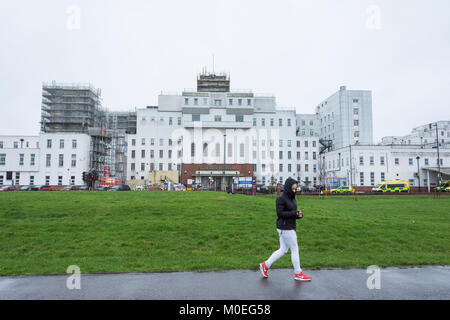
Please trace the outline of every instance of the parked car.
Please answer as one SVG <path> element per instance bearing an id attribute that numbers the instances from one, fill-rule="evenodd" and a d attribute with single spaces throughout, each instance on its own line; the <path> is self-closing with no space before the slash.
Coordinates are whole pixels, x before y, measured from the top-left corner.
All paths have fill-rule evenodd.
<path id="1" fill-rule="evenodd" d="M 78 187 L 73 185 L 70 185 L 65 187 L 61 190 L 66 191 L 71 191 L 78 190 Z"/>
<path id="2" fill-rule="evenodd" d="M 0 189 L 0 191 L 15 191 L 17 190 L 15 186 L 2 186 Z"/>
<path id="3" fill-rule="evenodd" d="M 333 194 L 345 194 L 352 193 L 354 190 L 354 188 L 350 186 L 341 186 L 339 187 L 331 190 L 332 195 Z"/>
<path id="4" fill-rule="evenodd" d="M 97 186 L 95 189 L 95 191 L 108 191 L 109 189 L 109 187 L 107 186 Z"/>
<path id="5" fill-rule="evenodd" d="M 84 191 L 88 191 L 89 189 L 89 187 L 87 186 L 78 186 L 76 190 Z"/>
<path id="6" fill-rule="evenodd" d="M 36 186 L 23 186 L 18 190 L 21 191 L 37 191 L 38 189 L 38 187 Z"/>
<path id="7" fill-rule="evenodd" d="M 209 190 L 209 186 L 205 185 L 207 186 L 203 186 L 202 185 L 201 190 L 208 191 Z"/>
<path id="8" fill-rule="evenodd" d="M 44 185 L 42 186 L 38 186 L 38 191 L 51 191 L 53 190 L 51 186 Z"/>
<path id="9" fill-rule="evenodd" d="M 127 185 L 117 185 L 112 187 L 108 190 L 111 191 L 129 191 L 132 189 Z"/>

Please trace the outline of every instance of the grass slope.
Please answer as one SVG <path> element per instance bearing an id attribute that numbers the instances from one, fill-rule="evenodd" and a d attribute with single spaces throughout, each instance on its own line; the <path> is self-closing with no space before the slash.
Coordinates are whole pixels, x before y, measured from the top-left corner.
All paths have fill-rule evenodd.
<path id="1" fill-rule="evenodd" d="M 254 269 L 278 247 L 279 243 L 275 225 L 275 197 L 266 196 L 254 197 L 211 192 L 6 192 L 0 194 L 0 275 L 63 274 L 69 265 L 78 265 L 83 273 L 114 272 Z M 441 198 L 404 196 L 363 196 L 354 201 L 350 196 L 321 198 L 315 197 L 297 197 L 299 207 L 305 209 L 304 219 L 298 220 L 297 231 L 300 247 L 301 264 L 303 268 L 342 267 L 429 265 L 450 264 L 450 196 Z M 274 264 L 274 268 L 292 268 L 289 252 Z"/>

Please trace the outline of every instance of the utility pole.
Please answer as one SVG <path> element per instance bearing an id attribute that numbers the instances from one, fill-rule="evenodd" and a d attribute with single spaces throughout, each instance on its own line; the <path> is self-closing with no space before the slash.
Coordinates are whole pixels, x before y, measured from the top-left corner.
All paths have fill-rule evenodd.
<path id="1" fill-rule="evenodd" d="M 351 145 L 349 145 L 350 157 L 350 186 L 353 186 L 353 177 L 352 160 Z"/>
<path id="2" fill-rule="evenodd" d="M 418 156 L 416 157 L 417 161 L 417 165 L 418 171 L 417 170 L 418 180 L 419 192 L 420 194 L 420 188 L 421 190 L 420 183 L 420 173 L 419 164 L 420 156 Z"/>
<path id="3" fill-rule="evenodd" d="M 438 127 L 438 123 L 437 122 L 435 123 L 436 127 L 436 138 L 437 148 L 437 152 L 438 160 L 437 158 L 438 166 L 438 186 L 442 185 L 441 184 L 441 173 L 440 162 L 439 145 Z"/>

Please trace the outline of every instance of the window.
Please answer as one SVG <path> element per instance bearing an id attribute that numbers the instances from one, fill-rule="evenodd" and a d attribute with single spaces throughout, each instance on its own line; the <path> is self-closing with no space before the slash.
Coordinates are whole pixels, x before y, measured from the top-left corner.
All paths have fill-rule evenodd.
<path id="1" fill-rule="evenodd" d="M 154 146 L 155 144 L 155 139 L 153 138 L 151 138 L 151 146 Z"/>
<path id="2" fill-rule="evenodd" d="M 309 164 L 305 164 L 305 172 L 309 172 Z"/>
<path id="3" fill-rule="evenodd" d="M 60 149 L 64 149 L 64 139 L 60 139 L 60 143 L 59 147 Z"/>
<path id="4" fill-rule="evenodd" d="M 289 127 L 291 126 L 291 119 L 287 119 L 288 128 Z"/>
<path id="5" fill-rule="evenodd" d="M 0 149 L 3 149 L 4 145 L 4 142 L 2 141 L 0 141 Z"/>
<path id="6" fill-rule="evenodd" d="M 72 141 L 72 149 L 76 149 L 77 147 L 77 141 L 78 140 L 74 139 Z"/>
<path id="7" fill-rule="evenodd" d="M 63 167 L 64 163 L 64 156 L 63 154 L 59 154 L 59 159 L 58 163 L 59 167 Z"/>
<path id="8" fill-rule="evenodd" d="M 132 146 L 135 146 L 136 144 L 136 139 L 132 139 Z"/>
<path id="9" fill-rule="evenodd" d="M 279 151 L 279 159 L 282 160 L 283 158 L 283 151 Z"/>
<path id="10" fill-rule="evenodd" d="M 159 158 L 163 158 L 164 156 L 163 157 L 164 151 L 165 150 L 159 150 Z"/>
<path id="11" fill-rule="evenodd" d="M 220 99 L 215 99 L 214 101 L 214 105 L 217 106 L 221 106 L 222 104 L 222 100 Z"/>
<path id="12" fill-rule="evenodd" d="M 371 186 L 374 186 L 375 184 L 375 173 L 373 172 L 370 173 Z"/>
<path id="13" fill-rule="evenodd" d="M 364 158 L 365 157 L 361 156 L 358 158 L 360 159 L 359 163 L 360 165 L 364 165 Z"/>
<path id="14" fill-rule="evenodd" d="M 291 151 L 288 151 L 288 159 L 291 159 Z"/>
<path id="15" fill-rule="evenodd" d="M 164 145 L 163 141 L 165 140 L 162 138 L 160 138 L 159 142 L 159 146 L 163 146 Z"/>
<path id="16" fill-rule="evenodd" d="M 292 147 L 292 140 L 288 140 L 288 147 Z"/>
<path id="17" fill-rule="evenodd" d="M 76 167 L 76 154 L 72 154 L 71 157 L 71 167 L 74 167 L 72 168 Z"/>
<path id="18" fill-rule="evenodd" d="M 16 140 L 13 144 L 14 149 L 17 149 L 18 147 L 18 143 Z"/>
<path id="19" fill-rule="evenodd" d="M 24 165 L 24 154 L 20 154 L 19 157 L 19 165 Z"/>
<path id="20" fill-rule="evenodd" d="M 214 117 L 214 121 L 217 122 L 221 122 L 221 116 L 219 115 L 215 115 Z"/>
<path id="21" fill-rule="evenodd" d="M 304 147 L 307 148 L 308 146 L 308 140 L 305 140 L 304 143 Z"/>
<path id="22" fill-rule="evenodd" d="M 300 156 L 301 152 L 297 152 L 297 160 L 300 160 Z"/>
<path id="23" fill-rule="evenodd" d="M 30 157 L 30 165 L 33 166 L 35 165 L 35 154 L 31 154 Z"/>
<path id="24" fill-rule="evenodd" d="M 410 166 L 414 165 L 413 164 L 413 160 L 414 159 L 410 158 L 408 160 Z"/>
<path id="25" fill-rule="evenodd" d="M 194 157 L 195 155 L 195 143 L 191 143 L 191 157 Z"/>
<path id="26" fill-rule="evenodd" d="M 181 117 L 178 117 L 177 120 L 177 124 L 180 125 L 181 125 Z"/>
<path id="27" fill-rule="evenodd" d="M 358 103 L 359 101 L 359 99 L 353 99 L 353 103 Z"/>
<path id="28" fill-rule="evenodd" d="M 46 167 L 50 167 L 51 165 L 51 154 L 46 154 Z"/>
<path id="29" fill-rule="evenodd" d="M 145 150 L 141 150 L 141 158 L 145 158 Z"/>
<path id="30" fill-rule="evenodd" d="M 6 154 L 0 154 L 0 165 L 5 165 L 6 161 Z"/>
<path id="31" fill-rule="evenodd" d="M 233 104 L 233 99 L 229 99 L 229 103 L 228 103 L 231 107 Z"/>
<path id="32" fill-rule="evenodd" d="M 251 106 L 251 99 L 247 99 L 247 105 L 250 106 Z"/>
<path id="33" fill-rule="evenodd" d="M 33 185 L 34 185 L 34 176 L 30 176 L 30 183 L 28 184 Z"/>
<path id="34" fill-rule="evenodd" d="M 397 165 L 399 165 L 399 158 L 395 158 L 394 160 L 394 164 Z"/>
<path id="35" fill-rule="evenodd" d="M 168 170 L 171 171 L 172 169 L 172 163 L 169 163 L 168 166 Z"/>
<path id="36" fill-rule="evenodd" d="M 145 145 L 145 138 L 142 138 L 141 141 L 141 145 Z"/>
<path id="37" fill-rule="evenodd" d="M 263 117 L 261 120 L 261 126 L 265 126 L 265 120 Z"/>
<path id="38" fill-rule="evenodd" d="M 370 165 L 374 165 L 374 156 L 370 156 Z"/>
<path id="39" fill-rule="evenodd" d="M 194 98 L 194 105 L 198 105 L 198 98 Z"/>
<path id="40" fill-rule="evenodd" d="M 253 118 L 253 126 L 256 126 L 257 125 L 257 121 L 256 118 Z"/>
<path id="41" fill-rule="evenodd" d="M 429 160 L 430 159 L 426 158 L 424 160 L 425 165 L 429 166 L 427 165 L 429 165 Z"/>
<path id="42" fill-rule="evenodd" d="M 189 103 L 189 98 L 185 98 L 184 101 L 184 105 L 188 105 Z"/>
<path id="43" fill-rule="evenodd" d="M 384 156 L 380 156 L 380 165 L 385 165 L 385 160 Z"/>
<path id="44" fill-rule="evenodd" d="M 354 126 L 359 126 L 359 120 L 354 120 Z"/>
<path id="45" fill-rule="evenodd" d="M 52 140 L 51 139 L 47 139 L 47 148 L 51 148 L 52 146 Z"/>
<path id="46" fill-rule="evenodd" d="M 308 160 L 309 160 L 309 157 L 308 152 L 305 152 L 305 158 L 303 159 Z"/>
<path id="47" fill-rule="evenodd" d="M 380 177 L 382 182 L 386 181 L 385 180 L 385 173 L 383 172 L 382 171 L 380 175 L 382 176 Z"/>
<path id="48" fill-rule="evenodd" d="M 270 120 L 270 126 L 273 127 L 274 125 L 274 120 L 272 117 Z"/>
<path id="49" fill-rule="evenodd" d="M 283 147 L 283 141 L 281 138 L 279 141 L 279 147 Z"/>
<path id="50" fill-rule="evenodd" d="M 359 137 L 359 131 L 354 131 L 354 137 Z"/>
<path id="51" fill-rule="evenodd" d="M 243 122 L 244 120 L 244 119 L 243 115 L 236 115 L 235 118 L 236 122 Z"/>
<path id="52" fill-rule="evenodd" d="M 168 150 L 168 158 L 171 159 L 172 157 L 172 150 Z"/>
<path id="53" fill-rule="evenodd" d="M 364 186 L 364 173 L 362 172 L 360 172 L 360 186 Z"/>
<path id="54" fill-rule="evenodd" d="M 279 164 L 279 172 L 283 172 L 283 164 Z"/>
<path id="55" fill-rule="evenodd" d="M 192 114 L 192 121 L 200 121 L 200 115 L 198 114 Z"/>
<path id="56" fill-rule="evenodd" d="M 238 105 L 241 106 L 242 104 L 242 99 L 238 99 Z"/>
<path id="57" fill-rule="evenodd" d="M 317 156 L 316 152 L 313 152 L 313 160 L 317 160 Z"/>
<path id="58" fill-rule="evenodd" d="M 163 163 L 159 163 L 159 170 L 162 171 L 163 169 Z"/>
<path id="59" fill-rule="evenodd" d="M 135 169 L 135 163 L 131 163 L 131 171 L 133 171 L 134 173 Z"/>
<path id="60" fill-rule="evenodd" d="M 50 176 L 45 176 L 45 185 L 48 186 L 50 182 Z"/>
<path id="61" fill-rule="evenodd" d="M 301 141 L 297 140 L 297 148 L 300 148 L 300 142 Z"/>
<path id="62" fill-rule="evenodd" d="M 354 108 L 353 110 L 353 114 L 356 115 L 360 114 L 359 113 L 359 109 L 358 108 Z"/>
<path id="63" fill-rule="evenodd" d="M 169 117 L 169 125 L 173 125 L 173 117 Z"/>
<path id="64" fill-rule="evenodd" d="M 134 159 L 135 157 L 135 150 L 132 150 L 131 153 L 131 158 Z"/>
<path id="65" fill-rule="evenodd" d="M 141 171 L 145 171 L 145 163 L 141 163 Z"/>
<path id="66" fill-rule="evenodd" d="M 154 149 L 150 150 L 150 158 L 153 159 L 154 159 L 154 150 L 152 150 Z"/>
<path id="67" fill-rule="evenodd" d="M 61 186 L 62 184 L 62 176 L 58 176 L 58 185 Z"/>
<path id="68" fill-rule="evenodd" d="M 283 123 L 282 119 L 280 117 L 279 122 L 279 126 L 282 127 Z"/>

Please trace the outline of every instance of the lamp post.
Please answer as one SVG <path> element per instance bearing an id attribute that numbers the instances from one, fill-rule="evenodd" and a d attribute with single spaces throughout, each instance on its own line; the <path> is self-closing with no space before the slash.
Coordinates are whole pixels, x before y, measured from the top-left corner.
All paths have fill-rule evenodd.
<path id="1" fill-rule="evenodd" d="M 420 184 L 420 175 L 419 164 L 420 156 L 418 156 L 416 157 L 417 163 L 417 169 L 418 167 L 417 171 L 418 169 L 417 174 L 418 178 L 419 194 L 421 190 L 419 189 L 421 189 Z"/>

